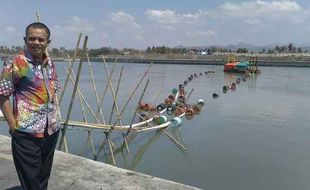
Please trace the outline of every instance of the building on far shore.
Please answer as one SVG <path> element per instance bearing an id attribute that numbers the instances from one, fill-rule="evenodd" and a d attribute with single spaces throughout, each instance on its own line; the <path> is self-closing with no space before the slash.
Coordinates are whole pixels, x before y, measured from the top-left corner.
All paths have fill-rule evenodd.
<path id="1" fill-rule="evenodd" d="M 188 51 L 187 52 L 188 54 L 197 55 L 203 56 L 204 55 L 211 55 L 212 53 L 210 49 L 204 48 L 190 48 L 186 50 Z"/>

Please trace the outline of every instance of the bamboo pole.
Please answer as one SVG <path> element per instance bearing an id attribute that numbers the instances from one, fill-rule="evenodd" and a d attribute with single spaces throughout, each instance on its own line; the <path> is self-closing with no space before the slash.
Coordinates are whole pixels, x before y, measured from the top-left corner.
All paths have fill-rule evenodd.
<path id="1" fill-rule="evenodd" d="M 100 103 L 99 104 L 96 112 L 96 116 L 100 115 L 99 114 L 100 108 L 102 107 L 104 100 L 104 98 L 108 89 L 109 84 L 107 82 L 103 93 L 100 99 Z M 114 70 L 116 66 L 116 59 L 113 64 L 113 65 L 112 69 L 110 73 L 110 77 L 112 77 Z M 108 80 L 110 80 L 109 78 Z"/>
<path id="2" fill-rule="evenodd" d="M 192 88 L 190 92 L 185 101 L 186 102 L 187 102 L 191 95 L 194 89 Z"/>
<path id="3" fill-rule="evenodd" d="M 90 106 L 85 98 L 79 88 L 79 85 L 77 88 L 78 95 L 80 96 L 87 107 L 89 111 L 90 111 L 94 118 L 97 122 L 98 123 L 100 123 L 99 119 L 97 118 L 94 112 L 91 108 L 91 106 Z M 75 84 L 74 79 L 75 81 L 74 75 L 71 76 L 70 74 L 70 77 L 69 77 L 71 81 L 73 84 L 74 86 Z M 65 68 L 65 69 L 68 74 L 68 71 L 66 67 Z M 72 70 L 72 74 L 74 74 L 73 72 Z"/>
<path id="4" fill-rule="evenodd" d="M 123 70 L 124 67 L 121 67 L 121 69 L 118 81 L 116 90 L 115 95 L 117 97 L 119 89 L 121 78 L 122 80 Z M 108 124 L 109 123 L 110 125 L 114 111 L 115 105 L 116 107 L 115 101 L 117 100 L 114 100 L 112 107 L 110 116 Z M 125 134 L 123 133 L 122 132 L 124 140 L 126 148 L 126 149 L 129 153 L 129 148 L 128 143 L 126 138 L 124 138 Z M 119 114 L 118 112 L 117 114 Z"/>
<path id="5" fill-rule="evenodd" d="M 83 121 L 87 122 L 87 120 L 84 107 L 82 101 L 81 93 L 79 93 L 80 89 L 79 91 L 79 86 L 77 86 L 78 90 L 78 92 L 79 100 L 82 112 L 83 117 Z M 74 75 L 73 69 L 70 73 L 64 64 L 64 67 L 68 76 L 69 74 L 70 76 L 70 78 L 74 86 L 74 77 L 73 78 L 72 76 L 74 76 Z M 70 59 L 68 61 L 69 63 L 69 67 L 71 64 Z M 73 75 L 71 76 L 71 74 Z"/>
<path id="6" fill-rule="evenodd" d="M 98 106 L 99 104 L 100 103 L 98 94 L 94 78 L 93 72 L 90 61 L 88 53 L 85 55 L 87 56 L 89 71 L 91 77 L 93 90 L 94 91 L 97 103 Z M 101 118 L 103 122 L 104 123 L 105 123 L 105 119 L 103 115 L 103 112 L 101 106 L 99 106 L 99 110 Z"/>
<path id="7" fill-rule="evenodd" d="M 59 145 L 59 150 L 61 149 L 64 139 L 66 132 L 67 125 L 70 117 L 71 116 L 71 112 L 73 105 L 74 100 L 77 89 L 78 83 L 79 83 L 80 75 L 82 68 L 83 63 L 83 59 L 85 55 L 87 50 L 87 46 L 88 36 L 85 36 L 84 40 L 83 51 L 82 56 L 81 56 L 79 65 L 77 75 L 76 80 L 72 94 L 71 98 L 67 115 L 64 125 L 62 129 L 62 134 Z M 69 77 L 71 75 L 68 75 L 68 79 Z"/>
<path id="8" fill-rule="evenodd" d="M 160 130 L 166 134 L 172 141 L 174 143 L 183 151 L 186 151 L 186 148 L 176 139 L 170 134 L 167 132 L 165 128 L 160 128 Z M 140 130 L 137 132 L 147 131 L 149 129 L 153 129 L 153 130 L 157 128 L 150 123 L 148 122 L 146 123 L 152 127 L 150 128 L 148 128 Z M 139 114 L 137 114 L 138 116 L 139 117 L 144 120 L 146 119 L 144 118 Z M 167 128 L 170 124 L 170 121 L 167 121 L 169 122 L 165 122 L 167 123 Z M 182 117 L 184 115 L 183 113 Z"/>
<path id="9" fill-rule="evenodd" d="M 126 108 L 128 104 L 138 88 L 145 77 L 146 75 L 149 71 L 153 63 L 151 63 L 147 69 L 144 74 L 141 78 L 140 80 L 131 94 L 126 103 L 121 111 L 121 112 L 118 116 L 118 118 L 117 118 L 112 126 L 112 130 L 116 124 L 117 120 L 121 117 L 124 112 L 124 111 Z"/>
<path id="10" fill-rule="evenodd" d="M 113 151 L 112 143 L 110 138 L 108 138 L 108 142 L 111 156 L 113 165 L 115 165 L 116 164 Z"/>
<path id="11" fill-rule="evenodd" d="M 37 10 L 36 13 L 37 22 L 41 22 L 39 12 Z"/>
<path id="12" fill-rule="evenodd" d="M 115 95 L 117 97 L 119 89 L 121 78 L 122 80 L 123 68 L 125 67 L 121 67 L 120 75 L 119 76 L 116 90 Z M 109 119 L 108 124 L 111 124 L 111 121 L 113 116 L 114 110 L 116 105 L 114 101 L 113 103 Z"/>
<path id="13" fill-rule="evenodd" d="M 113 100 L 113 104 L 115 104 L 115 107 L 117 116 L 119 115 L 119 111 L 118 107 L 117 98 L 115 95 L 114 89 L 111 81 L 112 78 L 109 76 L 109 72 L 107 66 L 104 56 L 102 55 L 103 60 L 105 68 L 106 73 L 107 75 L 109 87 L 112 95 Z M 122 121 L 120 117 L 119 118 L 118 116 L 120 125 L 122 125 Z"/>
<path id="14" fill-rule="evenodd" d="M 126 136 L 131 132 L 132 125 L 134 121 L 135 117 L 136 116 L 139 105 L 139 101 L 140 103 L 145 93 L 150 81 L 150 79 L 148 79 L 142 93 L 138 102 L 137 109 L 136 107 L 135 112 L 132 118 L 132 120 L 127 131 Z"/>
<path id="15" fill-rule="evenodd" d="M 78 37 L 78 38 L 74 54 L 72 60 L 72 64 L 70 66 L 69 73 L 71 73 L 73 66 L 77 55 L 78 49 L 79 51 L 79 46 L 82 35 L 82 33 L 80 33 Z M 61 93 L 59 101 L 59 104 L 61 104 L 63 98 L 67 85 L 69 79 L 69 75 L 67 75 L 64 86 L 63 87 L 62 93 Z"/>

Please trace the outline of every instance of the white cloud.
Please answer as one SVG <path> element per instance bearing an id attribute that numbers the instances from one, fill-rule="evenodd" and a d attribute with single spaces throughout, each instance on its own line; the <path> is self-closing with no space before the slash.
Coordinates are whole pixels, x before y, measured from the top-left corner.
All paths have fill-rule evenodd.
<path id="1" fill-rule="evenodd" d="M 71 32 L 86 32 L 86 33 L 90 32 L 94 30 L 93 24 L 88 21 L 85 19 L 84 19 L 74 16 L 74 17 L 70 19 L 67 23 L 69 23 L 65 26 L 65 30 Z"/>
<path id="2" fill-rule="evenodd" d="M 149 19 L 152 21 L 163 24 L 172 24 L 187 23 L 191 23 L 196 21 L 199 17 L 200 12 L 195 14 L 188 14 L 190 13 L 184 14 L 177 14 L 175 11 L 171 10 L 152 10 L 150 9 L 145 12 L 145 15 L 146 13 L 148 19 Z"/>
<path id="3" fill-rule="evenodd" d="M 213 13 L 216 13 L 218 17 L 221 17 L 226 19 L 245 18 L 255 18 L 256 22 L 260 19 L 269 20 L 289 19 L 298 15 L 301 19 L 305 12 L 302 8 L 297 2 L 293 1 L 266 1 L 258 0 L 256 1 L 251 1 L 243 2 L 239 4 L 237 3 L 225 2 L 224 4 L 220 5 L 218 9 Z"/>
<path id="4" fill-rule="evenodd" d="M 212 37 L 216 35 L 216 32 L 211 30 L 207 31 L 199 31 L 187 32 L 187 35 L 190 37 L 200 37 L 198 38 L 202 37 L 204 38 L 208 37 Z"/>
<path id="5" fill-rule="evenodd" d="M 171 47 L 179 45 L 187 46 L 228 44 L 241 42 L 250 43 L 254 45 L 264 45 L 272 43 L 276 43 L 290 40 L 294 43 L 294 39 L 301 41 L 302 37 L 308 36 L 309 30 L 310 13 L 306 7 L 299 4 L 295 1 L 283 0 L 285 1 L 277 0 L 273 1 L 263 0 L 252 1 L 248 0 L 243 2 L 235 3 L 235 1 L 226 2 L 211 10 L 198 10 L 185 13 L 170 9 L 152 9 L 144 10 L 145 17 L 136 17 L 125 11 L 118 11 L 104 14 L 100 19 L 100 24 L 92 23 L 84 18 L 74 17 L 69 20 L 66 25 L 59 25 L 54 27 L 53 34 L 57 35 L 57 41 L 62 42 L 71 40 L 75 44 L 77 34 L 81 32 L 89 34 L 89 47 L 97 47 L 108 46 L 120 48 L 126 47 L 145 48 L 152 45 L 159 46 L 165 45 Z M 64 34 L 72 34 L 70 36 Z M 66 37 L 59 37 L 61 35 Z"/>
<path id="6" fill-rule="evenodd" d="M 140 28 L 140 25 L 136 22 L 134 17 L 122 11 L 118 11 L 120 12 L 112 13 L 111 16 L 111 21 L 117 24 L 120 24 L 128 26 L 132 26 L 136 28 Z"/>

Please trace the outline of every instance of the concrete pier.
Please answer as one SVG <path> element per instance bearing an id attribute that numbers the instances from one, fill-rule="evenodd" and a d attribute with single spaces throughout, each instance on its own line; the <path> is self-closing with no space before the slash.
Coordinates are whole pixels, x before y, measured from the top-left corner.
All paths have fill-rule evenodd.
<path id="1" fill-rule="evenodd" d="M 151 176 L 123 169 L 99 162 L 58 151 L 56 151 L 55 155 L 53 168 L 49 184 L 49 190 L 119 190 L 143 190 L 147 189 L 156 190 L 194 190 L 198 188 Z M 0 135 L 0 190 L 16 190 L 20 189 L 20 185 L 18 179 L 15 169 L 11 152 L 10 138 L 5 136 Z"/>

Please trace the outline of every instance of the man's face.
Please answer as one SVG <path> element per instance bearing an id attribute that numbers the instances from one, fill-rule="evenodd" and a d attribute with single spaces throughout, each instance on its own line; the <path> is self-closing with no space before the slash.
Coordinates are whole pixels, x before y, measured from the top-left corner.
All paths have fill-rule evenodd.
<path id="1" fill-rule="evenodd" d="M 25 43 L 27 47 L 27 48 L 32 55 L 39 59 L 42 59 L 42 57 L 46 50 L 48 43 L 50 42 L 48 38 L 48 34 L 47 34 L 46 30 L 37 28 L 29 28 L 27 32 L 27 34 L 25 38 Z"/>

